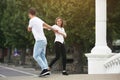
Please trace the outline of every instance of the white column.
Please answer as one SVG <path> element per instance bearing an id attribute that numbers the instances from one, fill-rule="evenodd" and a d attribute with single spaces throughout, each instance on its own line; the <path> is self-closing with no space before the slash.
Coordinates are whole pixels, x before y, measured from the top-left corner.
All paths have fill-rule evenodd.
<path id="1" fill-rule="evenodd" d="M 96 5 L 96 37 L 95 41 L 96 39 L 95 43 L 96 41 L 95 46 L 92 50 L 91 53 L 100 54 L 102 54 L 111 53 L 111 49 L 107 46 L 106 35 L 106 30 L 107 32 L 106 28 L 107 14 L 107 8 L 106 4 L 107 6 L 107 1 L 105 0 L 96 0 L 95 4 L 96 3 L 95 7 Z"/>
<path id="2" fill-rule="evenodd" d="M 96 13 L 96 20 L 95 25 L 96 23 L 95 27 L 96 25 L 96 34 L 95 32 L 96 36 L 95 43 L 95 47 L 92 49 L 90 54 L 86 54 L 86 55 L 88 59 L 88 74 L 106 74 L 104 65 L 105 61 L 113 55 L 111 52 L 111 49 L 107 46 L 106 35 L 106 30 L 107 32 L 106 28 L 107 22 L 106 23 L 107 19 L 107 0 L 95 0 L 96 2 L 95 1 Z"/>

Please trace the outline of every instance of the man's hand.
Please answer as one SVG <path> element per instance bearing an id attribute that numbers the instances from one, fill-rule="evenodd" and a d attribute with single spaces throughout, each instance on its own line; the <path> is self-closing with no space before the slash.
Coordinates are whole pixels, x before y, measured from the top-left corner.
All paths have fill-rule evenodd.
<path id="1" fill-rule="evenodd" d="M 52 31 L 56 33 L 58 33 L 58 30 L 53 28 L 51 28 Z"/>
<path id="2" fill-rule="evenodd" d="M 32 30 L 33 29 L 29 27 L 27 28 L 28 32 L 31 32 Z"/>

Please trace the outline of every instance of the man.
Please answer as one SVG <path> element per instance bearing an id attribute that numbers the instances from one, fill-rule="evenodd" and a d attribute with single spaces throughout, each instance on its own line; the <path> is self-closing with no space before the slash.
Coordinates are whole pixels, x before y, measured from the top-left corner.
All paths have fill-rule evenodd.
<path id="1" fill-rule="evenodd" d="M 52 30 L 54 29 L 39 18 L 36 16 L 36 12 L 34 8 L 33 10 L 32 7 L 29 11 L 29 15 L 28 13 L 30 19 L 28 27 L 28 31 L 30 32 L 31 30 L 35 39 L 35 43 L 33 53 L 33 57 L 37 62 L 42 69 L 42 71 L 39 76 L 41 77 L 42 76 L 50 75 L 50 73 L 48 69 L 48 64 L 45 56 L 46 52 L 46 48 L 47 42 L 43 29 L 44 27 L 48 29 L 52 29 Z"/>

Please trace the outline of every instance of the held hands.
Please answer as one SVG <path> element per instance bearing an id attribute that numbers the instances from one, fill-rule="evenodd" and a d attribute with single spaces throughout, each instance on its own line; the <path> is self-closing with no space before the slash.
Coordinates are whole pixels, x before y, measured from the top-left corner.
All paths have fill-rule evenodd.
<path id="1" fill-rule="evenodd" d="M 59 33 L 57 29 L 56 31 L 54 28 L 54 31 L 53 29 L 54 33 Z"/>
<path id="2" fill-rule="evenodd" d="M 53 28 L 51 29 L 55 32 L 53 33 L 57 33 L 64 36 L 65 39 L 67 37 L 66 33 L 61 32 L 58 30 Z"/>
<path id="3" fill-rule="evenodd" d="M 54 33 L 63 34 L 58 30 L 53 28 Z"/>
<path id="4" fill-rule="evenodd" d="M 58 30 L 54 28 L 51 27 L 51 29 L 54 33 L 58 33 Z"/>

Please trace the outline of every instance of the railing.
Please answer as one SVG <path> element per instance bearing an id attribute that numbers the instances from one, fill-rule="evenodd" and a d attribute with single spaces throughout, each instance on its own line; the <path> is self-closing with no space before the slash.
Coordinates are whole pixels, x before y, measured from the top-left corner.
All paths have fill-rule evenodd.
<path id="1" fill-rule="evenodd" d="M 112 57 L 106 61 L 104 65 L 106 72 L 106 73 L 115 74 L 116 72 L 116 74 L 120 73 L 120 53 L 118 54 L 117 54 Z"/>

